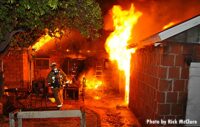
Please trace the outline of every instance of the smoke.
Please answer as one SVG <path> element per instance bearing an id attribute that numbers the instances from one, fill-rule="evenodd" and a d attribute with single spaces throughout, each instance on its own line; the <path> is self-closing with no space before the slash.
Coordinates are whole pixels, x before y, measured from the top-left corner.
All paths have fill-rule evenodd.
<path id="1" fill-rule="evenodd" d="M 57 51 L 69 49 L 69 51 L 72 51 L 76 53 L 79 53 L 79 51 L 84 51 L 87 53 L 88 49 L 89 50 L 94 54 L 96 52 L 97 56 L 101 56 L 97 53 L 100 52 L 104 49 L 104 44 L 111 30 L 112 32 L 113 30 L 113 25 L 111 9 L 113 5 L 121 5 L 123 9 L 129 9 L 131 5 L 132 2 L 137 10 L 135 11 L 139 11 L 143 13 L 143 15 L 139 18 L 138 22 L 134 28 L 132 33 L 132 38 L 130 41 L 131 43 L 135 42 L 136 43 L 143 39 L 152 35 L 158 32 L 162 31 L 163 26 L 164 26 L 170 22 L 174 22 L 179 23 L 183 21 L 191 18 L 199 14 L 200 14 L 200 0 L 96 0 L 100 3 L 104 16 L 104 28 L 103 35 L 98 40 L 92 41 L 94 40 L 89 40 L 82 37 L 79 32 L 75 31 L 76 32 L 71 32 L 66 34 L 66 37 L 64 37 L 60 40 L 54 40 L 50 43 L 44 46 L 42 51 L 40 51 L 42 55 L 46 53 L 48 55 L 50 51 L 52 51 L 53 48 L 56 52 Z"/>
<path id="2" fill-rule="evenodd" d="M 162 31 L 163 26 L 164 26 L 170 22 L 174 22 L 179 23 L 183 21 L 191 18 L 195 16 L 200 14 L 200 0 L 124 0 L 122 1 L 118 0 L 119 5 L 121 5 L 124 9 L 129 8 L 131 3 L 133 3 L 137 11 L 139 11 L 143 13 L 143 14 L 140 18 L 137 24 L 134 28 L 131 42 L 137 42 L 158 32 Z M 104 23 L 104 29 L 107 30 L 112 30 L 111 24 L 112 26 L 112 24 L 110 11 L 109 10 L 106 16 L 105 14 Z"/>

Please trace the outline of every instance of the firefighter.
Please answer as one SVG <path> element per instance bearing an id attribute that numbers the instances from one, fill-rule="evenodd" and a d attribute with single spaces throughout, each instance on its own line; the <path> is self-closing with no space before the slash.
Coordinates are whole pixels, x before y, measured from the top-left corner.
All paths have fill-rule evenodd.
<path id="1" fill-rule="evenodd" d="M 58 108 L 61 108 L 63 104 L 63 88 L 65 84 L 66 76 L 66 75 L 61 69 L 57 68 L 56 63 L 54 62 L 49 66 L 51 67 L 51 71 L 49 73 L 47 77 L 48 84 L 51 86 L 54 97 Z"/>

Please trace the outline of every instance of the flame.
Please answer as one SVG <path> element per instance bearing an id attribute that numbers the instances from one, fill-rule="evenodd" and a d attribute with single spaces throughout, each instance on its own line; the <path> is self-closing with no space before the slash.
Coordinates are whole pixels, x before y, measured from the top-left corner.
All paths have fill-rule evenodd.
<path id="1" fill-rule="evenodd" d="M 85 93 L 90 96 L 95 100 L 100 100 L 102 98 L 103 94 L 103 89 L 105 84 L 104 83 L 103 79 L 100 79 L 96 78 L 95 74 L 93 69 L 90 69 L 90 70 L 81 75 L 79 80 L 82 81 L 82 86 L 86 85 L 85 86 Z M 86 82 L 83 83 L 83 79 L 84 77 Z"/>
<path id="2" fill-rule="evenodd" d="M 130 74 L 130 67 L 131 53 L 134 53 L 136 49 L 129 49 L 127 48 L 128 44 L 128 42 L 131 38 L 131 35 L 132 29 L 137 22 L 139 18 L 142 14 L 141 12 L 135 12 L 135 8 L 134 7 L 132 3 L 130 10 L 122 10 L 120 6 L 113 6 L 112 11 L 113 15 L 112 16 L 114 24 L 114 30 L 109 36 L 106 41 L 105 46 L 107 52 L 109 53 L 111 61 L 112 60 L 116 60 L 118 64 L 118 69 L 124 72 L 125 76 L 125 98 L 124 98 L 127 105 L 129 102 L 129 88 L 130 82 L 129 84 Z"/>
<path id="3" fill-rule="evenodd" d="M 87 77 L 86 88 L 89 89 L 93 89 L 93 90 L 97 89 L 102 86 L 102 81 L 99 80 L 94 77 L 93 78 L 91 77 Z"/>
<path id="4" fill-rule="evenodd" d="M 171 22 L 167 24 L 162 28 L 163 30 L 168 28 L 174 25 L 175 23 L 176 22 Z"/>
<path id="5" fill-rule="evenodd" d="M 50 36 L 48 33 L 48 30 L 46 30 L 46 34 L 41 37 L 40 37 L 39 41 L 35 43 L 32 47 L 35 51 L 41 50 L 39 49 L 42 47 L 51 40 L 55 39 L 56 36 L 57 38 L 61 37 L 60 32 L 59 34 L 58 29 L 56 29 L 52 35 L 54 36 Z M 65 31 L 61 30 L 61 33 L 64 34 L 64 32 Z"/>
<path id="6" fill-rule="evenodd" d="M 95 101 L 96 100 L 100 100 L 102 98 L 99 96 L 94 96 Z"/>
<path id="7" fill-rule="evenodd" d="M 47 34 L 43 36 L 39 39 L 39 41 L 35 43 L 32 47 L 35 51 L 37 51 L 43 46 L 51 40 L 55 38 L 50 36 L 50 35 Z"/>
<path id="8" fill-rule="evenodd" d="M 94 71 L 93 70 L 89 70 L 87 73 L 81 76 L 80 75 L 80 80 L 82 80 L 84 76 L 86 79 L 86 89 L 95 90 L 99 88 L 103 85 L 103 81 L 99 79 L 96 78 L 94 74 Z"/>

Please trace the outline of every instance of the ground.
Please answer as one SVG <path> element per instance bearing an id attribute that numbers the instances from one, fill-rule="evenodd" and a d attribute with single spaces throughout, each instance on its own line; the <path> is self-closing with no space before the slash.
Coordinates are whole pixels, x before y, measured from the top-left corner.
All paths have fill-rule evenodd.
<path id="1" fill-rule="evenodd" d="M 137 119 L 127 106 L 124 106 L 123 100 L 124 99 L 119 96 L 115 96 L 118 94 L 108 93 L 110 94 L 104 94 L 101 98 L 95 99 L 91 96 L 86 96 L 84 102 L 82 99 L 76 100 L 72 100 L 68 99 L 64 100 L 64 106 L 59 110 L 64 110 L 77 109 L 84 108 L 86 112 L 86 127 L 141 127 Z M 55 119 L 29 119 L 23 120 L 23 126 L 26 127 L 67 127 L 76 127 L 80 126 L 80 120 L 77 118 L 59 118 Z M 8 127 L 9 125 L 9 119 L 5 116 L 1 118 L 1 123 L 0 127 Z M 51 107 L 56 105 L 49 102 L 48 103 L 48 107 Z M 40 102 L 36 104 L 40 105 Z"/>

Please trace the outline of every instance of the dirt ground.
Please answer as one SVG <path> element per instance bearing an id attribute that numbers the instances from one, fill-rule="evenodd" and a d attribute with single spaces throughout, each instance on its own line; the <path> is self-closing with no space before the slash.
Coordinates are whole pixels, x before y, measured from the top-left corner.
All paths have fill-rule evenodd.
<path id="1" fill-rule="evenodd" d="M 111 93 L 106 93 L 108 94 L 103 94 L 105 95 L 100 97 L 102 98 L 95 99 L 92 97 L 86 94 L 85 101 L 81 100 L 82 99 L 76 100 L 72 100 L 68 99 L 64 100 L 64 106 L 59 110 L 64 110 L 77 109 L 84 108 L 86 112 L 86 126 L 89 127 L 141 127 L 137 119 L 134 115 L 129 109 L 128 107 L 124 106 L 123 100 L 121 97 L 117 97 L 115 94 Z M 26 127 L 80 127 L 80 120 L 77 118 L 58 118 L 54 119 L 50 118 L 48 119 L 23 119 L 23 126 Z M 8 127 L 9 125 L 9 118 L 3 115 L 0 119 L 0 127 Z M 42 109 L 45 110 L 49 110 L 50 108 L 48 107 L 53 107 L 56 105 L 50 102 L 46 103 L 48 104 L 47 109 Z M 38 105 L 40 105 L 40 102 L 38 102 Z"/>

